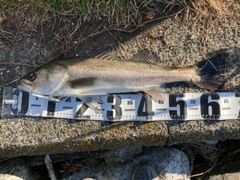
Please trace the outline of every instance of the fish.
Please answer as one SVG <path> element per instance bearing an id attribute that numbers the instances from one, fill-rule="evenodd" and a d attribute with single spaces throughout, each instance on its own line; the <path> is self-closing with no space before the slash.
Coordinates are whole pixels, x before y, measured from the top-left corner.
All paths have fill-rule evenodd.
<path id="1" fill-rule="evenodd" d="M 159 60 L 156 55 L 147 50 L 142 50 L 129 60 L 116 60 L 102 57 L 76 58 L 57 60 L 52 61 L 45 64 L 39 68 L 29 73 L 19 81 L 18 88 L 40 97 L 46 97 L 52 99 L 55 97 L 66 97 L 79 96 L 86 100 L 88 96 L 102 95 L 118 93 L 143 92 L 150 95 L 153 99 L 163 101 L 163 96 L 162 95 L 164 91 L 163 84 L 177 82 L 191 82 L 202 88 L 214 91 L 219 88 L 219 79 L 220 69 L 224 66 L 225 62 L 220 56 L 213 58 L 217 61 L 209 60 L 202 61 L 197 65 L 198 69 L 194 66 L 183 68 L 167 68 L 160 65 Z"/>

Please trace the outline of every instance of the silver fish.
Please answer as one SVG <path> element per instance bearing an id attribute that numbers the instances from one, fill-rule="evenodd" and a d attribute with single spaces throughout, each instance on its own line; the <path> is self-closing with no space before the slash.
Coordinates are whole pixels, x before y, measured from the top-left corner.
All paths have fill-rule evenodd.
<path id="1" fill-rule="evenodd" d="M 102 95 L 112 93 L 139 92 L 144 92 L 150 95 L 157 100 L 162 100 L 162 96 L 163 88 L 160 87 L 161 84 L 175 82 L 179 82 L 183 81 L 188 82 L 192 82 L 199 86 L 214 91 L 218 85 L 218 73 L 219 75 L 218 67 L 211 62 L 205 61 L 201 69 L 197 71 L 194 67 L 174 69 L 167 69 L 158 65 L 156 56 L 152 55 L 149 51 L 143 50 L 132 58 L 134 59 L 126 61 L 108 60 L 97 58 L 91 58 L 81 59 L 77 58 L 60 60 L 53 61 L 46 64 L 32 72 L 22 79 L 20 81 L 18 88 L 40 96 L 49 97 L 56 97 L 83 96 Z M 204 73 L 203 70 L 207 68 L 208 73 Z"/>

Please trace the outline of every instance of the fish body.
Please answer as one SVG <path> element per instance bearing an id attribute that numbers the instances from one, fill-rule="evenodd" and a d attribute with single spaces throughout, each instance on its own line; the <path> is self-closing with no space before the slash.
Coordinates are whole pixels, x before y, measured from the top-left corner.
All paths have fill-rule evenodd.
<path id="1" fill-rule="evenodd" d="M 202 87 L 203 86 L 208 89 L 214 90 L 216 81 L 211 81 L 208 74 L 202 76 L 201 71 L 197 71 L 194 67 L 174 69 L 167 69 L 160 66 L 156 63 L 152 63 L 152 58 L 148 57 L 142 58 L 138 58 L 141 60 L 127 61 L 106 60 L 104 59 L 94 58 L 78 59 L 80 58 L 67 59 L 49 62 L 20 80 L 19 88 L 37 95 L 41 95 L 53 97 L 59 96 L 63 97 L 76 96 L 84 96 L 101 95 L 113 93 L 137 92 L 141 91 L 151 95 L 155 99 L 161 100 L 161 94 L 162 90 L 159 86 L 165 83 L 178 82 L 193 82 Z M 205 83 L 205 79 L 212 82 L 210 83 Z"/>

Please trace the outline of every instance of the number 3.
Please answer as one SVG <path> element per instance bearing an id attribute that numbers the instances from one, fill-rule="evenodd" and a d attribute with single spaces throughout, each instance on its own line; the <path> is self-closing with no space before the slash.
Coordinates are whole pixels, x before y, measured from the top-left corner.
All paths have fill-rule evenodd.
<path id="1" fill-rule="evenodd" d="M 122 115 L 122 108 L 120 107 L 121 103 L 121 97 L 119 96 L 113 95 L 109 95 L 107 99 L 107 101 L 108 103 L 113 103 L 113 100 L 115 99 L 115 103 L 114 105 L 112 104 L 111 108 L 113 109 L 113 110 L 111 110 L 107 110 L 107 117 L 109 120 L 120 119 L 121 119 Z M 115 110 L 116 115 L 117 116 L 113 117 L 113 111 L 114 110 Z"/>

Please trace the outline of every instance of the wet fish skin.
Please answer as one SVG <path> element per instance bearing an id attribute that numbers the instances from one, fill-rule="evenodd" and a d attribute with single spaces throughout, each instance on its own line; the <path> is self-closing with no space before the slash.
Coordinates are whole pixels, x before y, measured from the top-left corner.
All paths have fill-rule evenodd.
<path id="1" fill-rule="evenodd" d="M 201 87 L 213 90 L 216 88 L 216 80 L 213 72 L 210 76 L 205 74 L 201 78 L 201 71 L 197 71 L 194 67 L 174 69 L 167 69 L 160 66 L 156 63 L 152 63 L 152 59 L 148 61 L 149 57 L 141 59 L 141 62 L 137 61 L 121 61 L 92 58 L 81 59 L 77 58 L 60 60 L 56 60 L 48 63 L 33 72 L 36 77 L 33 81 L 28 75 L 25 78 L 21 79 L 18 88 L 35 94 L 51 96 L 51 97 L 62 96 L 83 96 L 102 95 L 112 93 L 137 92 L 142 91 L 149 94 L 155 99 L 162 100 L 161 94 L 163 90 L 160 87 L 161 84 L 175 82 L 179 82 L 183 81 L 188 82 L 193 82 Z M 212 83 L 205 82 L 204 78 L 211 82 Z"/>
<path id="2" fill-rule="evenodd" d="M 47 64 L 35 72 L 37 78 L 33 81 L 28 80 L 27 77 L 21 80 L 20 83 L 19 88 L 36 94 L 40 94 L 52 96 L 63 96 L 86 95 L 98 95 L 111 93 L 144 91 L 152 87 L 159 87 L 160 84 L 164 83 L 184 81 L 190 81 L 192 80 L 197 81 L 202 80 L 194 68 L 167 70 L 156 65 L 151 64 L 127 61 L 114 61 L 90 58 L 85 60 L 75 59 L 61 60 Z"/>

